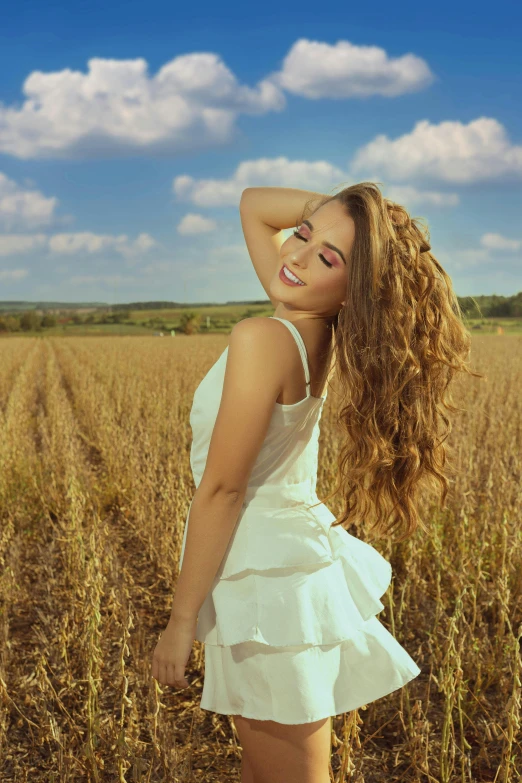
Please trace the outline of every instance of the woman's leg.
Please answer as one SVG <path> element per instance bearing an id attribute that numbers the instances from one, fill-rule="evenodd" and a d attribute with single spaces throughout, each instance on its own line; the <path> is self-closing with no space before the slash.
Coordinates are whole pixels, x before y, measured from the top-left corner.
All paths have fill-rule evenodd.
<path id="1" fill-rule="evenodd" d="M 234 715 L 234 721 L 243 751 L 242 774 L 241 783 L 330 783 L 329 766 L 331 751 L 331 717 L 305 724 L 281 724 L 274 721 L 261 721 Z"/>
<path id="2" fill-rule="evenodd" d="M 256 783 L 250 763 L 247 755 L 243 748 L 241 763 L 241 774 L 240 783 Z"/>
<path id="3" fill-rule="evenodd" d="M 242 744 L 240 738 L 240 743 L 242 747 L 241 758 L 241 774 L 240 783 L 255 783 L 252 767 L 245 748 Z M 237 720 L 243 716 L 237 715 L 232 715 L 233 720 L 237 732 Z"/>

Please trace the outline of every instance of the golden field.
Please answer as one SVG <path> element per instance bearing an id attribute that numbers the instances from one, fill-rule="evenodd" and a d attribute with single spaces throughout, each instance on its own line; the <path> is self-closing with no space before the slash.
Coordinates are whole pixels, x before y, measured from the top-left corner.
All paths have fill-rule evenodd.
<path id="1" fill-rule="evenodd" d="M 189 414 L 196 385 L 228 344 L 226 334 L 167 337 L 12 337 L 0 341 L 0 404 L 2 432 L 0 443 L 0 777 L 2 783 L 92 781 L 232 783 L 239 780 L 241 750 L 230 718 L 199 709 L 204 667 L 204 646 L 195 641 L 187 672 L 191 687 L 182 691 L 158 685 L 151 675 L 152 651 L 168 620 L 178 566 L 184 522 L 194 488 L 189 461 L 191 438 Z M 418 532 L 406 542 L 371 541 L 393 565 L 394 576 L 379 618 L 422 668 L 422 674 L 402 689 L 359 710 L 333 719 L 331 781 L 440 783 L 519 780 L 521 775 L 522 495 L 522 335 L 474 335 L 471 363 L 486 379 L 463 376 L 453 386 L 453 402 L 466 411 L 453 414 L 449 459 L 456 468 L 445 510 L 438 509 L 433 498 L 423 498 L 421 512 L 431 534 Z M 334 488 L 337 441 L 334 392 L 329 394 L 323 412 L 318 493 L 321 498 Z M 365 539 L 364 527 L 348 531 Z M 337 513 L 335 499 L 327 503 Z"/>

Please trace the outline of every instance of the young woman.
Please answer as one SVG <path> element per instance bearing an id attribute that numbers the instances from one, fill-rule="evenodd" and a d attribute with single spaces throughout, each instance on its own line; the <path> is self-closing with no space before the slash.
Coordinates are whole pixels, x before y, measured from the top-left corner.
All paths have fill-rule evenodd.
<path id="1" fill-rule="evenodd" d="M 190 419 L 193 435 L 191 466 L 196 487 L 185 525 L 180 568 L 170 620 L 153 653 L 152 675 L 161 683 L 187 688 L 185 670 L 194 639 L 205 642 L 205 674 L 201 708 L 233 716 L 243 750 L 242 783 L 329 783 L 331 717 L 352 710 L 391 693 L 416 677 L 422 670 L 375 616 L 384 608 L 381 600 L 391 581 L 391 565 L 373 547 L 344 529 L 355 520 L 382 536 L 397 528 L 403 540 L 420 525 L 415 500 L 424 479 L 439 482 L 443 502 L 448 488 L 444 462 L 446 388 L 456 371 L 465 371 L 470 342 L 450 280 L 432 254 L 427 236 L 404 208 L 384 198 L 375 183 L 365 182 L 347 187 L 332 196 L 290 188 L 247 188 L 241 196 L 240 213 L 246 244 L 258 276 L 275 309 L 273 317 L 244 319 L 233 327 L 228 346 L 196 389 Z M 334 369 L 338 383 L 332 400 L 342 438 L 336 461 L 343 512 L 337 519 L 316 494 L 319 423 Z M 295 226 L 295 232 L 285 241 L 281 230 Z"/>

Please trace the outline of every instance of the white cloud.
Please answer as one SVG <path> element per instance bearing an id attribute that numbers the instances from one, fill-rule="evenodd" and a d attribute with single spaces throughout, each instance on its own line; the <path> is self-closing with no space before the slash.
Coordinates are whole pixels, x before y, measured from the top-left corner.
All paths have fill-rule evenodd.
<path id="1" fill-rule="evenodd" d="M 272 111 L 281 111 L 285 105 L 284 95 L 272 81 L 262 79 L 254 89 L 240 84 L 218 55 L 206 51 L 178 56 L 166 64 L 153 76 L 149 76 L 147 62 L 142 58 L 123 60 L 90 58 L 87 73 L 66 68 L 61 71 L 46 73 L 35 71 L 28 76 L 23 85 L 25 100 L 21 107 L 0 107 L 0 152 L 22 158 L 80 158 L 144 150 L 173 153 L 225 144 L 232 137 L 235 121 L 239 113 L 256 115 Z"/>
<path id="2" fill-rule="evenodd" d="M 141 233 L 134 242 L 134 246 L 138 252 L 138 250 L 143 251 L 147 251 L 152 248 L 157 246 L 159 243 L 155 240 L 147 233 Z"/>
<path id="3" fill-rule="evenodd" d="M 17 268 L 19 269 L 0 269 L 0 280 L 8 282 L 11 281 L 17 281 L 23 279 L 27 277 L 29 273 L 27 269 Z"/>
<path id="4" fill-rule="evenodd" d="M 511 271 L 520 273 L 522 269 L 522 262 L 518 255 L 513 258 L 512 253 L 522 248 L 522 240 L 516 240 L 508 239 L 497 233 L 486 233 L 481 236 L 479 242 L 480 246 L 476 248 L 454 248 L 441 252 L 440 256 L 447 256 L 449 264 L 453 270 L 460 271 L 483 266 L 494 273 L 498 271 Z"/>
<path id="5" fill-rule="evenodd" d="M 115 237 L 108 235 L 97 235 L 91 232 L 77 232 L 75 233 L 67 233 L 55 234 L 49 238 L 48 245 L 51 252 L 58 254 L 73 254 L 81 252 L 94 253 L 98 253 L 103 250 L 110 248 L 126 240 L 126 236 Z"/>
<path id="6" fill-rule="evenodd" d="M 188 201 L 200 207 L 225 206 L 239 206 L 242 191 L 247 187 L 256 186 L 276 186 L 308 189 L 320 192 L 328 192 L 346 178 L 346 172 L 324 160 L 309 162 L 305 160 L 290 160 L 283 156 L 275 158 L 261 158 L 240 163 L 230 179 L 195 179 L 187 175 L 177 176 L 173 181 L 173 191 L 180 201 Z"/>
<path id="7" fill-rule="evenodd" d="M 117 236 L 105 235 L 98 235 L 91 232 L 77 232 L 75 233 L 58 233 L 53 235 L 37 234 L 33 235 L 11 234 L 0 234 L 0 256 L 7 256 L 17 254 L 26 253 L 43 248 L 56 255 L 84 253 L 97 254 L 105 251 L 112 250 L 129 259 L 138 257 L 160 244 L 147 233 L 140 234 L 136 240 L 132 241 L 125 234 Z"/>
<path id="8" fill-rule="evenodd" d="M 481 245 L 487 249 L 496 250 L 514 251 L 522 249 L 522 240 L 509 239 L 497 233 L 486 233 L 481 238 Z"/>
<path id="9" fill-rule="evenodd" d="M 45 234 L 28 235 L 14 234 L 0 235 L 0 256 L 7 256 L 26 253 L 47 246 L 48 238 Z"/>
<path id="10" fill-rule="evenodd" d="M 54 212 L 58 202 L 57 197 L 45 197 L 40 191 L 25 189 L 0 171 L 0 224 L 6 231 L 11 231 L 15 228 L 24 228 L 30 230 L 42 226 L 48 225 L 54 220 Z"/>
<path id="11" fill-rule="evenodd" d="M 181 175 L 174 178 L 172 188 L 179 201 L 186 201 L 201 207 L 239 206 L 242 191 L 248 187 L 270 186 L 299 188 L 327 194 L 336 192 L 356 181 L 347 172 L 324 160 L 315 161 L 293 160 L 281 156 L 277 158 L 263 158 L 241 162 L 229 179 L 196 179 L 188 175 Z M 398 185 L 392 184 L 382 188 L 383 195 L 410 208 L 420 206 L 449 207 L 458 205 L 460 200 L 458 194 L 431 190 L 425 190 L 409 185 Z M 376 176 L 372 181 L 379 181 Z"/>
<path id="12" fill-rule="evenodd" d="M 217 224 L 215 220 L 207 218 L 199 214 L 193 213 L 187 213 L 182 219 L 178 225 L 177 230 L 179 234 L 186 235 L 200 234 L 209 232 L 216 228 Z"/>
<path id="13" fill-rule="evenodd" d="M 356 45 L 342 39 L 334 45 L 303 38 L 296 41 L 284 59 L 282 70 L 269 78 L 283 90 L 311 99 L 327 98 L 340 100 L 378 95 L 392 97 L 421 90 L 431 84 L 435 78 L 426 62 L 422 58 L 410 53 L 395 58 L 388 56 L 385 50 L 377 46 Z"/>
<path id="14" fill-rule="evenodd" d="M 400 180 L 430 177 L 441 181 L 464 184 L 505 177 L 521 178 L 522 174 L 522 146 L 513 145 L 509 140 L 505 129 L 495 118 L 481 117 L 466 124 L 456 121 L 446 121 L 433 125 L 427 120 L 419 121 L 411 132 L 392 140 L 382 134 L 359 149 L 352 160 L 351 171 L 354 176 L 368 170 Z"/>
<path id="15" fill-rule="evenodd" d="M 241 84 L 219 55 L 211 52 L 195 52 L 174 57 L 151 76 L 145 58 L 120 60 L 94 57 L 88 60 L 86 72 L 66 68 L 53 72 L 32 71 L 23 84 L 24 102 L 10 107 L 0 106 L 0 152 L 20 158 L 89 158 L 143 151 L 176 154 L 227 144 L 234 136 L 237 117 L 241 114 L 261 115 L 271 111 L 282 111 L 287 104 L 283 90 L 312 99 L 321 98 L 344 99 L 379 95 L 391 97 L 423 89 L 435 79 L 424 59 L 410 53 L 392 58 L 381 47 L 356 45 L 340 40 L 334 45 L 300 38 L 292 46 L 283 61 L 282 70 L 272 72 L 252 87 Z"/>
<path id="16" fill-rule="evenodd" d="M 118 236 L 106 235 L 98 235 L 91 232 L 77 232 L 57 234 L 49 237 L 49 250 L 54 253 L 61 254 L 71 254 L 84 252 L 92 254 L 98 253 L 108 250 L 113 250 L 128 258 L 142 252 L 145 252 L 156 244 L 155 240 L 147 234 L 142 234 L 133 242 L 124 234 Z"/>
<path id="17" fill-rule="evenodd" d="M 426 190 L 424 191 L 409 185 L 392 185 L 382 189 L 385 196 L 395 202 L 403 205 L 408 209 L 420 206 L 428 206 L 443 207 L 456 206 L 461 202 L 458 194 L 454 193 Z"/>
<path id="18" fill-rule="evenodd" d="M 132 265 L 146 253 L 147 253 L 153 248 L 159 247 L 161 245 L 147 233 L 142 233 L 133 241 L 129 240 L 126 235 L 118 238 L 118 242 L 114 246 L 114 250 L 128 260 Z"/>

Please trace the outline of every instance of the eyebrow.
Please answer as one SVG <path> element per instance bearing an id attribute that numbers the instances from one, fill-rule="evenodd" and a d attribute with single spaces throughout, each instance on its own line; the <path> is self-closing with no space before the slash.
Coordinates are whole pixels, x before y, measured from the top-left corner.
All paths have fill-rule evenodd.
<path id="1" fill-rule="evenodd" d="M 341 250 L 331 243 L 327 241 L 323 241 L 322 244 L 332 250 L 338 253 L 341 258 L 346 266 L 346 260 Z M 310 228 L 311 232 L 314 230 L 312 225 L 309 220 L 306 219 L 301 222 L 305 224 Z"/>

